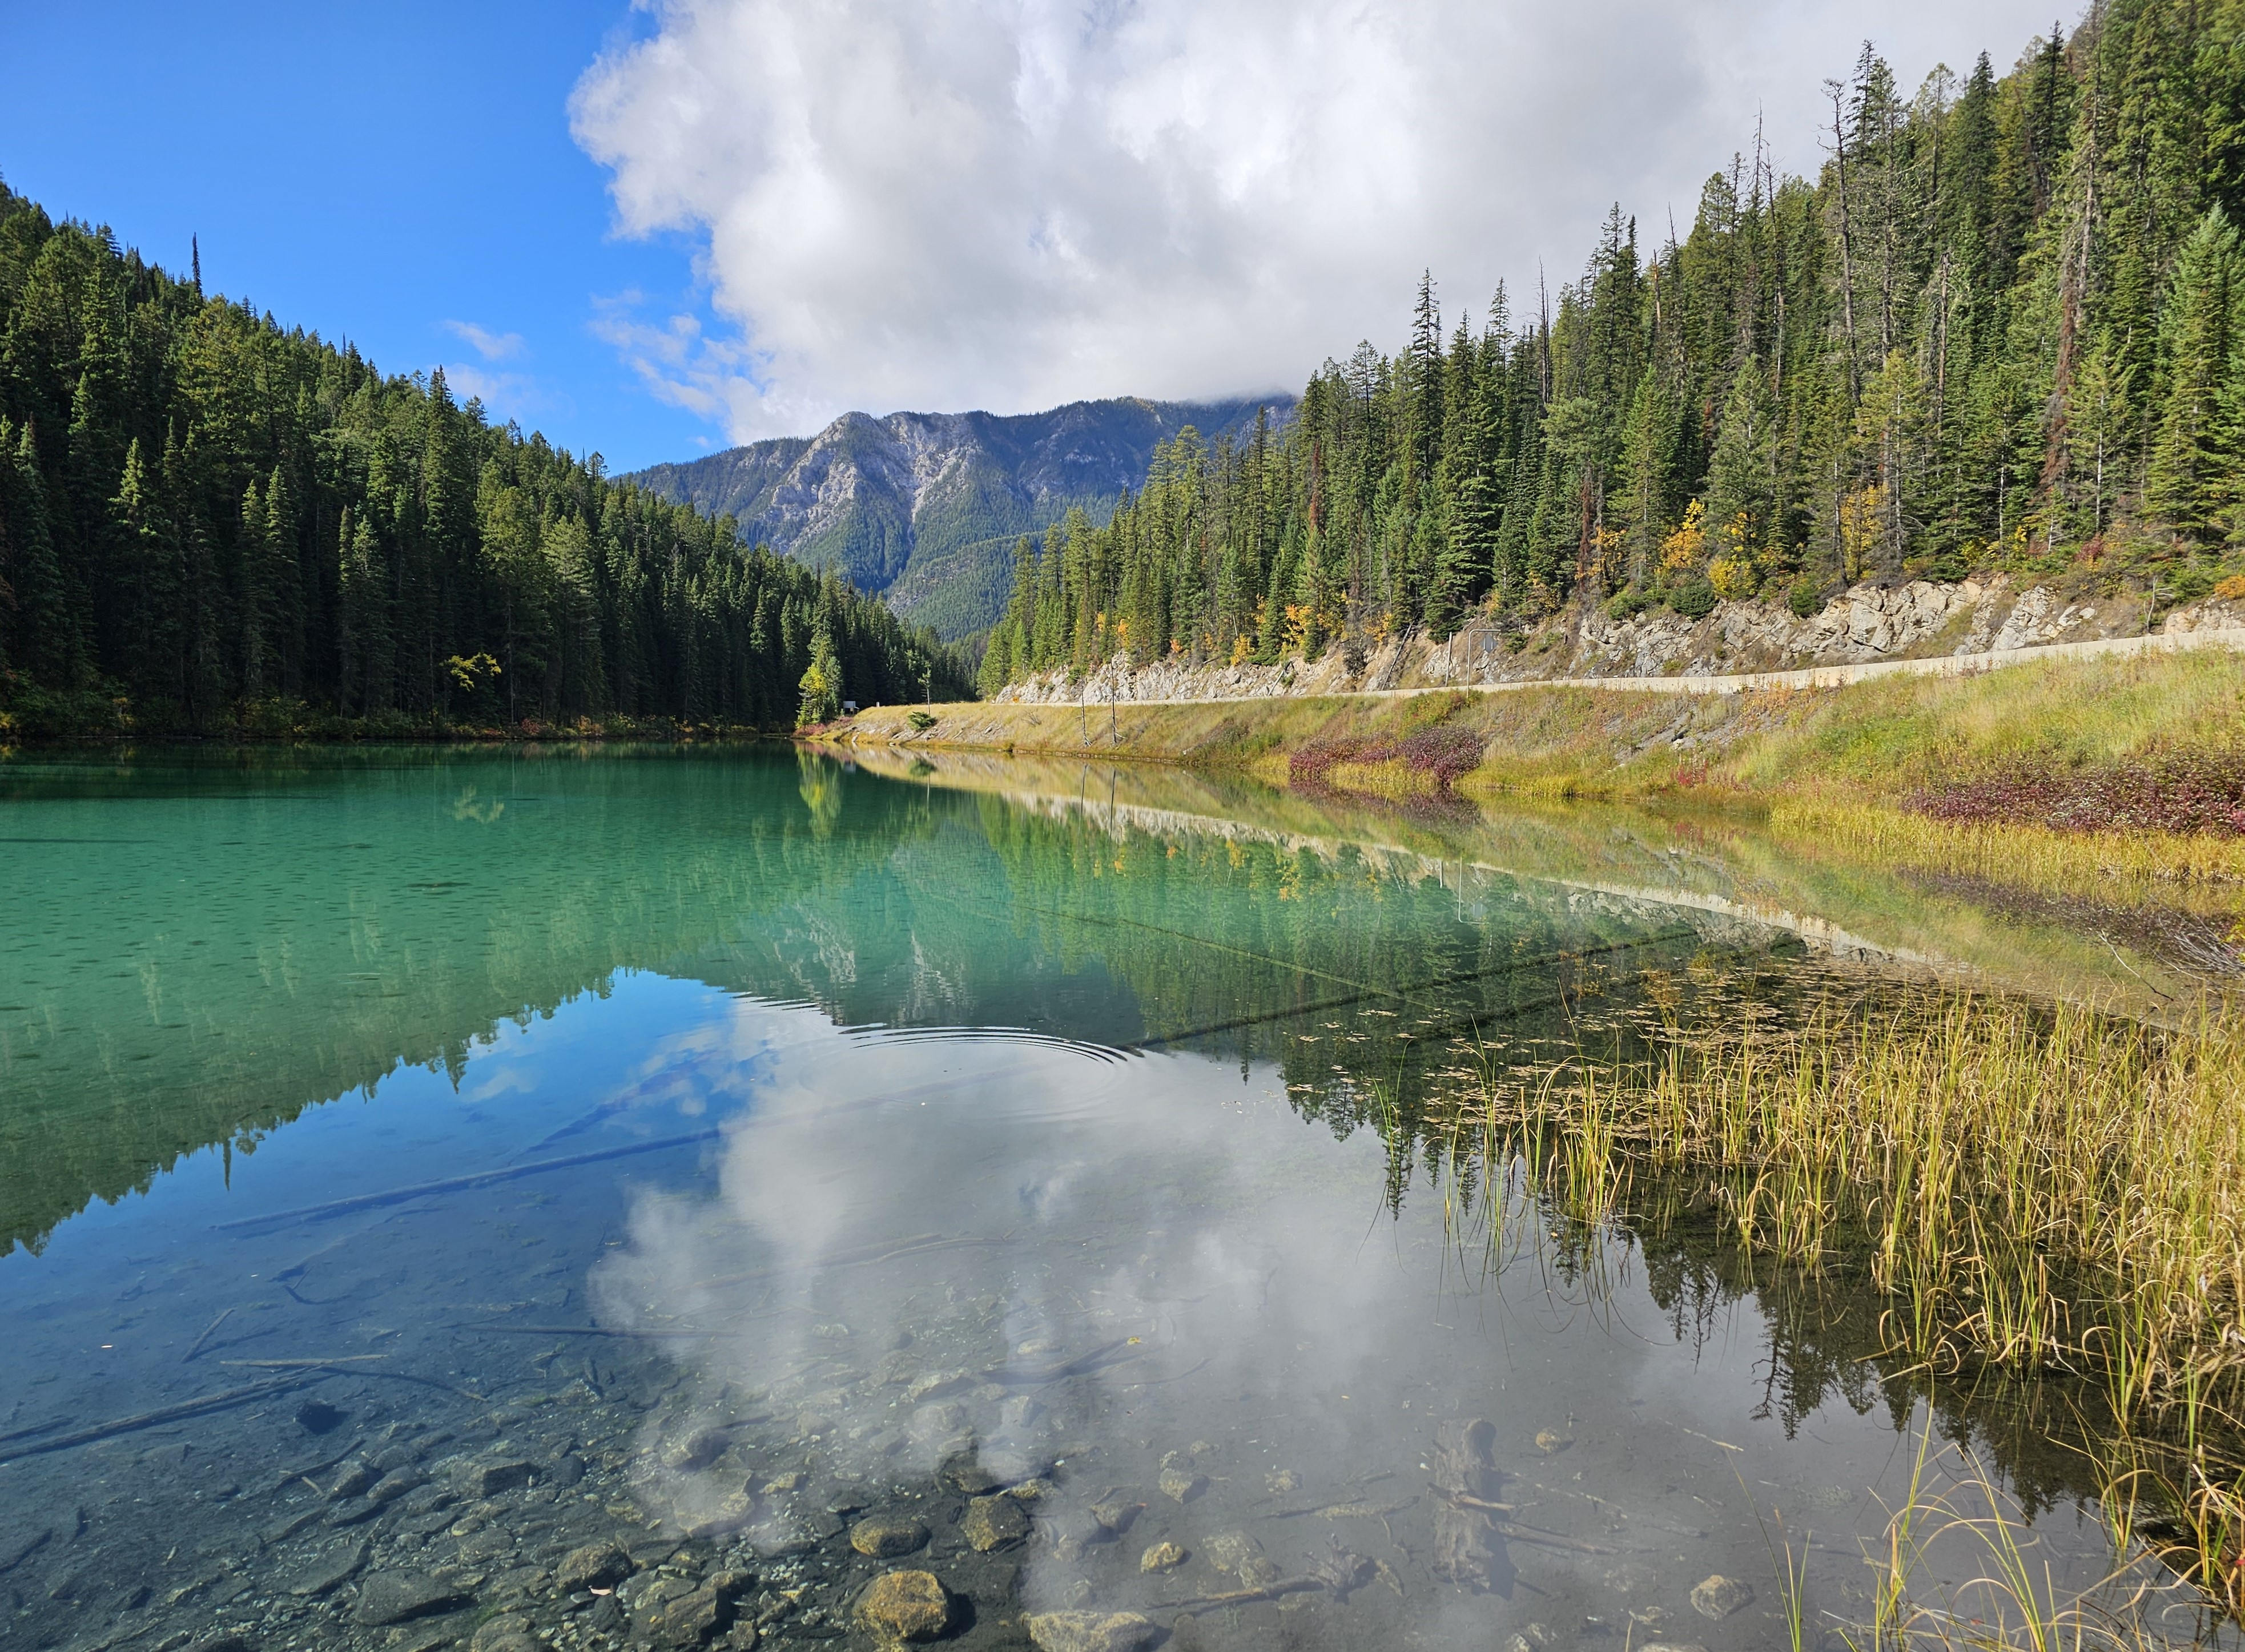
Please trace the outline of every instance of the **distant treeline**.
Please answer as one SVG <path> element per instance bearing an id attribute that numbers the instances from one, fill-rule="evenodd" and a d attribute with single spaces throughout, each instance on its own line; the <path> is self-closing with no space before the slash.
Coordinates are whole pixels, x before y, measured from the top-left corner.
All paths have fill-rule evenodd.
<path id="1" fill-rule="evenodd" d="M 358 354 L 221 299 L 118 247 L 108 232 L 64 222 L 0 185 L 0 719 L 31 731 L 223 731 L 300 724 L 308 710 L 365 732 L 619 719 L 783 726 L 833 712 L 843 694 L 868 702 L 968 690 L 956 658 L 845 585 L 738 541 L 731 518 L 712 519 L 605 477 L 597 455 L 583 460 L 454 403 L 441 376 L 385 378 Z"/>
<path id="2" fill-rule="evenodd" d="M 1706 181 L 1689 233 L 1645 254 L 1637 224 L 1615 208 L 1584 274 L 1523 316 L 1501 288 L 1486 315 L 1445 328 L 1431 279 L 1422 281 L 1408 346 L 1392 360 L 1367 344 L 1311 379 L 1294 421 L 1215 448 L 1181 435 L 1105 529 L 1079 519 L 1020 548 L 1014 595 L 984 659 L 986 687 L 1034 671 L 1131 655 L 1272 660 L 1340 643 L 1356 653 L 1407 627 L 1445 636 L 1481 603 L 1513 626 L 1578 596 L 1626 611 L 1662 602 L 1696 617 L 1722 597 L 1785 597 L 1804 613 L 1847 581 L 2091 563 L 2186 598 L 2210 589 L 2245 549 L 2245 0 L 2099 0 L 2073 34 L 2037 40 L 2000 78 L 1984 55 L 1962 80 L 1939 67 L 1909 96 L 1868 44 L 1848 84 L 1831 83 L 1826 160 L 1815 181 L 1780 174 L 1760 144 Z"/>

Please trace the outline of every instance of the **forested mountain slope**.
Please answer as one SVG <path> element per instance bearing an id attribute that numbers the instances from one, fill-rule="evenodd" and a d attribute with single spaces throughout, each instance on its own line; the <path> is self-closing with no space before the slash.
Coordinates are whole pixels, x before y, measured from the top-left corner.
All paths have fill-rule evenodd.
<path id="1" fill-rule="evenodd" d="M 984 685 L 1114 658 L 1274 661 L 1340 647 L 1355 664 L 1399 631 L 1446 637 L 1477 609 L 1519 640 L 1561 609 L 1622 617 L 1662 604 L 1696 620 L 1725 599 L 1780 600 L 1806 615 L 1841 586 L 1989 573 L 2087 576 L 2160 604 L 2205 594 L 2245 560 L 2245 0 L 2102 0 L 2070 35 L 2034 40 L 2003 75 L 1984 57 L 1963 77 L 1937 68 L 1912 91 L 1869 46 L 1833 97 L 1826 160 L 1815 179 L 1785 176 L 1758 150 L 1710 175 L 1686 235 L 1650 247 L 1618 206 L 1577 281 L 1445 320 L 1428 279 L 1399 355 L 1365 346 L 1312 377 L 1292 422 L 1231 441 L 1172 440 L 1109 524 L 1072 518 L 1019 560 L 1015 589 L 985 660 Z"/>
<path id="2" fill-rule="evenodd" d="M 1190 425 L 1213 438 L 1238 435 L 1265 407 L 1283 415 L 1293 398 L 1276 395 L 1197 404 L 1124 399 L 1078 403 L 1033 415 L 893 413 L 880 418 L 846 413 L 814 437 L 767 440 L 685 463 L 658 465 L 628 477 L 663 498 L 740 518 L 747 537 L 817 568 L 838 570 L 862 591 L 885 592 L 898 610 L 952 638 L 987 626 L 1000 613 L 1012 579 L 1012 545 L 1021 532 L 1037 532 L 1080 507 L 1090 522 L 1103 523 L 1120 498 L 1143 486 L 1155 448 Z"/>
<path id="3" fill-rule="evenodd" d="M 803 706 L 822 713 L 844 693 L 868 701 L 967 687 L 930 635 L 911 633 L 879 603 L 784 558 L 742 547 L 732 523 L 604 477 L 597 456 L 580 459 L 454 403 L 441 377 L 385 377 L 363 359 L 122 252 L 107 231 L 64 222 L 0 185 L 0 734 L 17 732 L 235 731 L 437 732 L 456 724 L 659 719 L 791 726 Z"/>

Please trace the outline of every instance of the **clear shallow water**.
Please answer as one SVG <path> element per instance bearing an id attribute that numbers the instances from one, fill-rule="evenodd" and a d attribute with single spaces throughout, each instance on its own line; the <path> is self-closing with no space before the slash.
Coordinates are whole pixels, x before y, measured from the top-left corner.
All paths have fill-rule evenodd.
<path id="1" fill-rule="evenodd" d="M 1784 1646 L 1784 1551 L 1806 1556 L 1808 1643 L 1867 1610 L 1867 1567 L 1932 1425 L 1934 1485 L 1981 1465 L 2034 1515 L 2035 1561 L 2062 1594 L 2089 1588 L 2110 1563 L 2077 1463 L 2044 1444 L 2033 1396 L 1929 1396 L 1879 1362 L 1875 1307 L 1753 1273 L 1705 1236 L 1577 1233 L 1515 1202 L 1493 1244 L 1449 1188 L 1400 1171 L 1377 1122 L 1421 1091 L 1451 1036 L 1565 1044 L 1646 972 L 1731 959 L 1774 978 L 1850 966 L 1721 905 L 1246 829 L 899 783 L 787 754 L 663 752 L 19 764 L 0 773 L 0 1216 L 15 1249 L 0 1263 L 0 1640 L 10 1645 L 467 1646 L 865 1642 L 851 1602 L 885 1571 L 927 1570 L 949 1591 L 950 1644 L 1024 1646 L 1028 1613 L 1139 1611 L 1177 1646 Z M 1961 1532 L 1929 1564 L 1962 1594 L 1988 1558 Z M 1692 1588 L 1719 1574 L 1753 1596 L 1719 1619 L 1694 1608 Z M 2187 1639 L 2190 1612 L 2155 1601 L 2155 1626 Z"/>

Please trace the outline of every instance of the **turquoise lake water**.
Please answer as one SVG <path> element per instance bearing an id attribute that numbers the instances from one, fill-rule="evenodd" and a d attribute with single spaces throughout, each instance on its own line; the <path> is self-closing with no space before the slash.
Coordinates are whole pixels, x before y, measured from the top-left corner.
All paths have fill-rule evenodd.
<path id="1" fill-rule="evenodd" d="M 946 1645 L 1014 1648 L 1080 1634 L 1184 1647 L 1787 1647 L 1787 1556 L 1802 1578 L 1803 1645 L 1825 1647 L 1869 1612 L 1869 1566 L 1914 1472 L 1966 1510 L 1984 1474 L 2068 1599 L 2105 1575 L 2110 1553 L 2080 1463 L 2051 1445 L 2027 1396 L 1935 1393 L 1880 1357 L 1875 1306 L 1756 1274 L 1705 1236 L 1577 1231 L 1499 1182 L 1468 1207 L 1396 1138 L 1464 1040 L 1566 1050 L 1646 980 L 1700 970 L 1877 991 L 1887 966 L 1719 902 L 1323 840 L 1245 817 L 1119 809 L 1096 795 L 916 785 L 783 750 L 549 750 L 22 759 L 0 768 L 0 1645 L 97 1649 L 867 1644 L 863 1591 L 892 1571 L 934 1574 Z M 1962 1530 L 1928 1561 L 1969 1623 L 1985 1556 Z M 2155 1595 L 2145 1621 L 2178 1642 L 2207 1632 L 2186 1600 Z"/>

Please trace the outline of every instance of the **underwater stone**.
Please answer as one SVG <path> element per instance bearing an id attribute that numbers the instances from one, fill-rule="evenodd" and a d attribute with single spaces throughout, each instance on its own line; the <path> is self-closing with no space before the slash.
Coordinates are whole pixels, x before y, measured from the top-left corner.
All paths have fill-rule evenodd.
<path id="1" fill-rule="evenodd" d="M 916 1642 L 932 1640 L 940 1635 L 952 1625 L 953 1609 L 948 1594 L 934 1574 L 925 1570 L 892 1571 L 873 1581 L 859 1598 L 856 1613 L 867 1628 L 894 1641 Z"/>
<path id="2" fill-rule="evenodd" d="M 1143 1504 L 1111 1500 L 1089 1506 L 1089 1512 L 1091 1517 L 1104 1532 L 1118 1536 L 1126 1533 L 1144 1507 Z"/>
<path id="3" fill-rule="evenodd" d="M 381 1478 L 380 1472 L 369 1463 L 362 1460 L 348 1465 L 326 1493 L 331 1501 L 339 1501 L 360 1497 Z"/>
<path id="4" fill-rule="evenodd" d="M 1098 1614 L 1086 1611 L 1063 1611 L 1028 1615 L 1023 1621 L 1034 1646 L 1041 1652 L 1139 1652 L 1153 1644 L 1160 1634 L 1156 1623 L 1136 1613 Z"/>
<path id="5" fill-rule="evenodd" d="M 369 1559 L 369 1545 L 364 1540 L 345 1545 L 304 1567 L 280 1586 L 290 1594 L 302 1597 L 317 1597 L 329 1593 L 356 1575 Z"/>
<path id="6" fill-rule="evenodd" d="M 341 1529 L 365 1522 L 381 1511 L 383 1506 L 368 1498 L 361 1497 L 341 1501 L 332 1506 L 325 1519 L 326 1525 L 332 1528 Z"/>
<path id="7" fill-rule="evenodd" d="M 1218 1533 L 1209 1538 L 1204 1547 L 1209 1561 L 1220 1571 L 1238 1574 L 1244 1566 L 1263 1555 L 1263 1547 L 1258 1540 L 1245 1531 L 1235 1528 Z"/>
<path id="8" fill-rule="evenodd" d="M 472 1493 L 481 1499 L 489 1499 L 530 1484 L 538 1475 L 537 1466 L 526 1460 L 512 1459 L 481 1465 L 471 1470 L 469 1483 Z"/>
<path id="9" fill-rule="evenodd" d="M 976 1497 L 970 1501 L 961 1527 L 971 1547 L 979 1552 L 987 1553 L 1021 1539 L 1028 1534 L 1028 1521 L 1019 1503 L 1012 1496 L 1001 1495 Z"/>
<path id="10" fill-rule="evenodd" d="M 419 1574 L 387 1572 L 373 1574 L 361 1584 L 353 1617 L 362 1624 L 378 1626 L 399 1623 L 468 1605 L 471 1597 L 458 1588 Z"/>
<path id="11" fill-rule="evenodd" d="M 676 1647 L 696 1647 L 706 1643 L 732 1625 L 736 1601 L 754 1587 L 754 1576 L 747 1572 L 724 1571 L 715 1574 L 689 1592 L 668 1599 L 648 1618 L 647 1627 L 658 1641 Z"/>
<path id="12" fill-rule="evenodd" d="M 612 1540 L 585 1545 L 567 1553 L 556 1570 L 557 1585 L 566 1593 L 594 1588 L 611 1588 L 630 1575 L 634 1568 L 630 1556 L 616 1543 Z"/>
<path id="13" fill-rule="evenodd" d="M 970 1496 L 980 1496 L 998 1490 L 1004 1483 L 973 1451 L 954 1453 L 939 1466 L 938 1477 L 942 1483 Z"/>
<path id="14" fill-rule="evenodd" d="M 878 1559 L 892 1558 L 914 1551 L 930 1540 L 928 1528 L 917 1520 L 875 1516 L 858 1522 L 850 1529 L 851 1547 L 859 1554 Z"/>
<path id="15" fill-rule="evenodd" d="M 1711 1575 L 1690 1591 L 1690 1601 L 1695 1610 L 1710 1620 L 1719 1621 L 1731 1615 L 1753 1601 L 1755 1594 L 1749 1584 L 1718 1574 Z"/>
<path id="16" fill-rule="evenodd" d="M 974 1378 L 963 1370 L 925 1375 L 911 1382 L 906 1389 L 906 1400 L 916 1405 L 927 1400 L 946 1398 L 963 1393 L 974 1385 Z"/>
<path id="17" fill-rule="evenodd" d="M 1163 1470 L 1157 1480 L 1158 1489 L 1165 1495 L 1181 1504 L 1188 1502 L 1205 1491 L 1209 1483 L 1205 1476 L 1173 1466 Z"/>
<path id="18" fill-rule="evenodd" d="M 532 1635 L 530 1620 L 520 1613 L 506 1613 L 495 1616 L 478 1627 L 470 1643 L 470 1652 L 524 1652 L 525 1646 L 534 1647 L 538 1644 Z"/>
<path id="19" fill-rule="evenodd" d="M 1148 1547 L 1142 1555 L 1138 1569 L 1143 1573 L 1150 1574 L 1168 1571 L 1184 1564 L 1188 1557 L 1186 1550 L 1174 1542 L 1165 1540 Z"/>

